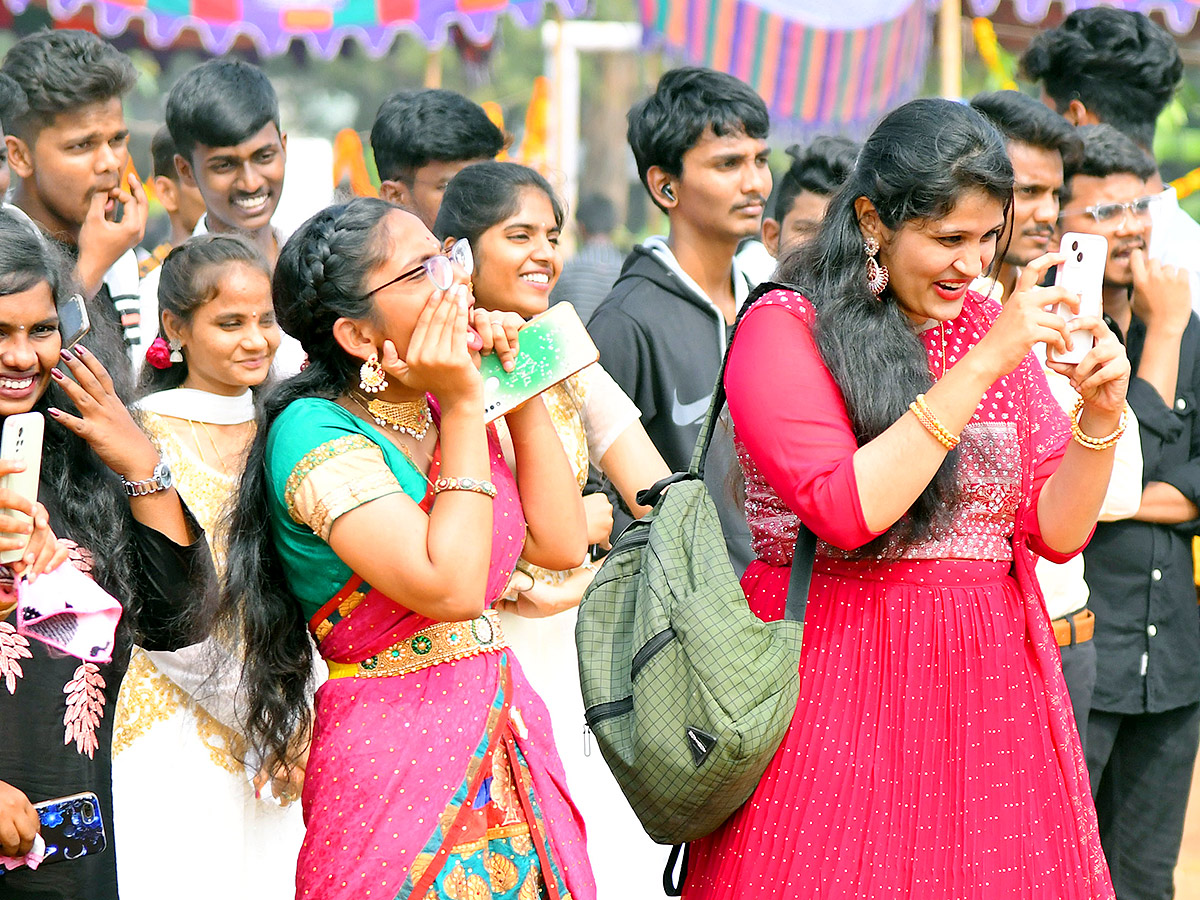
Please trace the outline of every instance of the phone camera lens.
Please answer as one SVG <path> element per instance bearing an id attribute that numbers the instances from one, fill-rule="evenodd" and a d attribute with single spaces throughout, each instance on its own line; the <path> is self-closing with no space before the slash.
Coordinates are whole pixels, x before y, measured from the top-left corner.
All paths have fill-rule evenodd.
<path id="1" fill-rule="evenodd" d="M 1077 253 L 1077 261 L 1082 262 L 1083 257 L 1083 253 L 1079 253 L 1078 255 Z"/>
<path id="2" fill-rule="evenodd" d="M 1076 252 L 1079 248 L 1079 246 L 1078 241 L 1073 241 L 1072 246 L 1072 250 Z"/>
<path id="3" fill-rule="evenodd" d="M 82 805 L 81 812 L 84 822 L 91 822 L 95 816 L 95 809 L 93 804 L 89 801 L 85 801 Z"/>

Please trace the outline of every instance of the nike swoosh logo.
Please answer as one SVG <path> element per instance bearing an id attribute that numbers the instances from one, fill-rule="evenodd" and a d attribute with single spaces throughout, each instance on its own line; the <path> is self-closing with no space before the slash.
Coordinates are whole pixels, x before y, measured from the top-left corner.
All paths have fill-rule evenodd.
<path id="1" fill-rule="evenodd" d="M 693 424 L 701 418 L 707 411 L 711 398 L 707 396 L 701 398 L 691 403 L 684 404 L 680 402 L 677 391 L 673 393 L 673 403 L 671 413 L 672 420 L 675 425 L 680 427 Z"/>

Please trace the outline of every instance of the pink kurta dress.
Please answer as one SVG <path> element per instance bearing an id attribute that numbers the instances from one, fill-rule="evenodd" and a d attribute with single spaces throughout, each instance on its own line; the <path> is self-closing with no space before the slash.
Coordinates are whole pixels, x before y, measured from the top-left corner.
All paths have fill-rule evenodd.
<path id="1" fill-rule="evenodd" d="M 782 618 L 798 514 L 819 538 L 801 658 L 801 694 L 791 727 L 754 795 L 720 830 L 693 845 L 684 900 L 755 898 L 921 898 L 925 900 L 1112 898 L 1113 892 L 1100 845 L 1084 761 L 1064 685 L 1057 649 L 1033 573 L 1034 552 L 1061 561 L 1040 539 L 1036 508 L 1040 489 L 1061 461 L 1070 428 L 1032 357 L 990 387 L 962 435 L 958 498 L 948 530 L 912 547 L 887 546 L 877 559 L 857 559 L 849 552 L 877 536 L 865 524 L 851 460 L 857 446 L 842 398 L 812 339 L 812 309 L 799 294 L 775 290 L 746 315 L 737 335 L 725 381 L 747 490 L 746 508 L 757 557 L 742 579 L 751 607 L 764 620 Z M 950 366 L 985 334 L 1000 308 L 972 293 L 958 318 L 921 334 L 935 378 Z"/>

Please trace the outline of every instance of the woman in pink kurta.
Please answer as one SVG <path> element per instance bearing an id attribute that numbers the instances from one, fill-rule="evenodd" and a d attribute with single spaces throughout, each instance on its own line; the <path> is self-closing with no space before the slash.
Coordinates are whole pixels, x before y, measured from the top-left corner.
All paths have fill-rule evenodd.
<path id="1" fill-rule="evenodd" d="M 819 537 L 800 664 L 801 694 L 791 727 L 752 798 L 718 830 L 692 846 L 684 900 L 759 898 L 1112 898 L 1087 777 L 1053 637 L 1033 574 L 1034 554 L 1064 560 L 1087 540 L 1106 485 L 1112 450 L 1085 447 L 1052 397 L 1028 347 L 1035 340 L 1065 343 L 1065 323 L 1040 307 L 1061 298 L 1054 289 L 1037 289 L 1031 273 L 1005 311 L 966 287 L 994 259 L 1012 179 L 999 137 L 968 108 L 943 101 L 916 101 L 890 115 L 864 147 L 855 176 L 833 205 L 817 242 L 783 264 L 781 274 L 806 290 L 772 290 L 744 314 L 733 343 L 725 381 L 746 488 L 746 509 L 757 557 L 742 579 L 751 607 L 764 620 L 782 618 L 798 517 Z M 1085 323 L 1100 339 L 1091 357 L 1069 374 L 1083 382 L 1086 403 L 1076 426 L 1085 439 L 1118 429 L 1129 365 L 1101 322 Z M 891 282 L 876 294 L 867 287 L 863 238 L 875 238 Z M 953 452 L 906 405 L 921 391 L 932 417 L 960 441 Z M 822 261 L 823 277 L 803 259 Z M 1030 266 L 1044 272 L 1056 256 Z M 839 262 L 850 275 L 837 283 Z"/>

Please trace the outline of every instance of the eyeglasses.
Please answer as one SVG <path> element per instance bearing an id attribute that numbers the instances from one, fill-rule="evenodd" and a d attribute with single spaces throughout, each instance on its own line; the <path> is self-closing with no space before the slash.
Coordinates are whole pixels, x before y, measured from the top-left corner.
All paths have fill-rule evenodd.
<path id="1" fill-rule="evenodd" d="M 1134 200 L 1122 203 L 1114 203 L 1098 204 L 1081 209 L 1060 211 L 1060 219 L 1069 215 L 1089 214 L 1098 223 L 1108 223 L 1119 219 L 1124 220 L 1126 215 L 1131 215 L 1136 218 L 1146 218 L 1151 214 L 1154 203 L 1158 198 L 1158 194 L 1138 198 Z"/>
<path id="2" fill-rule="evenodd" d="M 469 277 L 473 272 L 473 254 L 468 240 L 464 238 L 454 243 L 447 252 L 435 255 L 425 260 L 421 264 L 403 272 L 394 278 L 366 293 L 361 299 L 366 299 L 392 285 L 410 278 L 423 270 L 429 279 L 438 290 L 446 291 L 454 284 L 454 267 L 458 265 Z"/>

